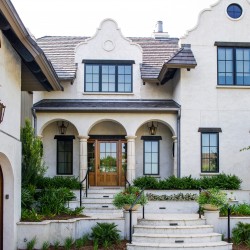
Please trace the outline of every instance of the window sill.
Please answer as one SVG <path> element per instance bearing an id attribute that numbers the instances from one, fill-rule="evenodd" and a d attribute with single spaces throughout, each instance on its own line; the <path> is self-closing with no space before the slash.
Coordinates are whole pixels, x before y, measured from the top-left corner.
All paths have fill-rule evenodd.
<path id="1" fill-rule="evenodd" d="M 123 95 L 124 97 L 124 95 L 131 96 L 135 94 L 133 93 L 125 93 L 111 92 L 113 93 L 107 92 L 84 92 L 81 94 L 86 95 L 115 95 L 115 96 L 119 95 Z"/>
<path id="2" fill-rule="evenodd" d="M 250 86 L 244 86 L 230 85 L 217 85 L 217 87 L 215 88 L 220 89 L 250 89 Z"/>
<path id="3" fill-rule="evenodd" d="M 215 176 L 220 175 L 219 171 L 218 173 L 200 173 L 200 176 Z"/>
<path id="4" fill-rule="evenodd" d="M 161 176 L 160 175 L 156 175 L 144 174 L 144 176 L 148 177 L 161 178 Z"/>

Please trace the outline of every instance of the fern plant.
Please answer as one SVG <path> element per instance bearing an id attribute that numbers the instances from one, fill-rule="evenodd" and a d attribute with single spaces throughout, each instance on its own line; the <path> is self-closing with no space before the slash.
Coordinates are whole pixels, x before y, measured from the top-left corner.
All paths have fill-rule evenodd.
<path id="1" fill-rule="evenodd" d="M 92 238 L 95 243 L 96 241 L 99 245 L 103 245 L 105 242 L 105 246 L 114 244 L 120 241 L 120 237 L 119 232 L 121 231 L 117 229 L 117 225 L 116 225 L 113 223 L 97 223 L 92 229 L 91 238 Z"/>
<path id="2" fill-rule="evenodd" d="M 246 243 L 250 241 L 250 224 L 248 223 L 238 222 L 236 226 L 232 231 L 232 239 L 235 244 L 237 244 Z"/>
<path id="3" fill-rule="evenodd" d="M 27 250 L 33 250 L 35 245 L 37 241 L 37 240 L 36 236 L 31 239 L 33 240 L 28 241 L 27 244 Z"/>

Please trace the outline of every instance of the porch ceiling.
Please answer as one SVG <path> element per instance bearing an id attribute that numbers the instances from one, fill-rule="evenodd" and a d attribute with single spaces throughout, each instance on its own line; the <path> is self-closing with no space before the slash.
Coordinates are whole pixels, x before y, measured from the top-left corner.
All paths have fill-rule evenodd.
<path id="1" fill-rule="evenodd" d="M 67 99 L 45 99 L 37 103 L 32 107 L 38 112 L 175 112 L 180 109 L 180 105 L 172 100 L 137 100 L 139 99 L 133 100 L 107 100 L 99 99 L 101 100 Z"/>

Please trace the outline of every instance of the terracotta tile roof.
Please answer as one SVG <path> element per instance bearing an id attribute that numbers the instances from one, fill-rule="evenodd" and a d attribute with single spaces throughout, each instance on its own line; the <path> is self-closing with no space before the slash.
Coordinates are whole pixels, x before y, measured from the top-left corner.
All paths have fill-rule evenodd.
<path id="1" fill-rule="evenodd" d="M 178 54 L 178 57 L 174 58 L 173 57 L 177 52 L 181 52 L 178 43 L 179 39 L 175 38 L 156 39 L 149 37 L 132 37 L 128 39 L 130 39 L 141 46 L 143 51 L 143 62 L 141 66 L 141 75 L 142 79 L 157 79 L 164 63 L 168 62 L 172 59 L 174 64 L 180 61 L 183 65 L 185 62 L 185 58 L 186 57 L 182 56 L 184 51 Z M 60 79 L 74 79 L 76 72 L 76 66 L 74 62 L 74 54 L 76 46 L 80 43 L 84 41 L 87 37 L 72 37 L 66 36 L 56 37 L 58 36 L 52 37 L 48 36 L 46 37 L 42 37 L 37 40 L 38 45 L 42 48 L 48 58 L 52 63 Z M 188 54 L 188 60 L 190 59 L 192 62 L 192 52 Z"/>
<path id="2" fill-rule="evenodd" d="M 120 112 L 152 112 L 162 112 L 166 111 L 167 112 L 171 111 L 175 112 L 180 108 L 179 104 L 172 100 L 148 100 L 144 99 L 136 100 L 120 100 L 98 99 L 100 100 L 90 99 L 85 100 L 83 99 L 45 99 L 37 103 L 32 107 L 38 112 L 49 111 L 54 112 L 52 111 L 63 112 L 71 111 L 88 112 Z"/>

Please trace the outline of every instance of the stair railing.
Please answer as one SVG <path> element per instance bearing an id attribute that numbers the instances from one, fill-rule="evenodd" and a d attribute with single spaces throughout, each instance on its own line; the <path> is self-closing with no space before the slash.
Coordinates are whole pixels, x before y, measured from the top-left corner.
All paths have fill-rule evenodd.
<path id="1" fill-rule="evenodd" d="M 228 243 L 231 243 L 231 235 L 230 231 L 231 217 L 231 209 L 230 204 L 225 204 L 220 201 L 215 197 L 213 198 L 219 202 L 217 203 L 221 203 L 221 205 L 226 206 L 227 206 L 228 215 L 227 218 L 227 235 L 228 235 L 227 239 Z M 209 191 L 201 188 L 199 188 L 199 194 L 201 194 L 201 192 L 206 192 L 210 195 L 213 196 Z M 201 218 L 201 205 L 199 205 L 199 218 Z"/>
<path id="2" fill-rule="evenodd" d="M 82 194 L 83 184 L 86 180 L 85 198 L 86 197 L 88 196 L 89 180 L 89 170 L 88 168 L 85 176 L 85 177 L 80 183 L 80 191 L 79 189 L 80 193 L 80 207 L 82 207 Z"/>
<path id="3" fill-rule="evenodd" d="M 130 206 L 129 211 L 129 243 L 132 243 L 132 212 L 134 207 L 137 203 L 140 198 L 141 198 L 142 194 L 144 194 L 145 186 L 141 191 L 132 205 Z M 143 217 L 142 217 L 144 220 L 145 216 L 145 209 L 143 204 L 142 213 Z"/>

